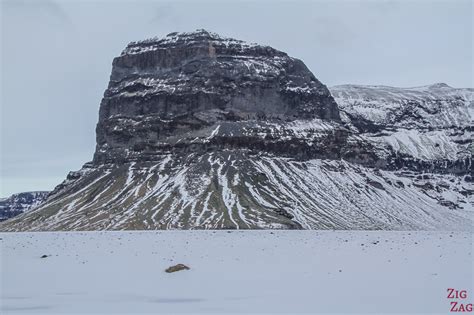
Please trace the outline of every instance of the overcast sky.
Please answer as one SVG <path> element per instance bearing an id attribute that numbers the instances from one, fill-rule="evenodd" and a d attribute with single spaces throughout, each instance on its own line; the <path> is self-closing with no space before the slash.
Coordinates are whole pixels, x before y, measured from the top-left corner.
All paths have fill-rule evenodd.
<path id="1" fill-rule="evenodd" d="M 118 55 L 128 42 L 154 36 L 162 36 L 174 31 L 188 31 L 203 28 L 231 37 L 273 46 L 303 60 L 319 79 L 328 86 L 347 83 L 391 85 L 405 87 L 445 82 L 454 87 L 472 87 L 473 9 L 471 0 L 416 1 L 220 1 L 26 1 L 1 1 L 1 197 L 17 192 L 35 190 L 50 190 L 64 179 L 69 170 L 77 170 L 86 162 L 91 160 L 95 146 L 95 129 L 100 101 L 108 82 L 113 57 Z"/>

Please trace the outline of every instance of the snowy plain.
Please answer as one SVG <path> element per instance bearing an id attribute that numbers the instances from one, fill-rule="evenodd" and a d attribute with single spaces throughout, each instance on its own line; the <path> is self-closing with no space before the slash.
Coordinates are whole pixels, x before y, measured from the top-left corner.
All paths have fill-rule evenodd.
<path id="1" fill-rule="evenodd" d="M 93 314 L 116 313 L 126 314 L 147 313 L 267 313 L 271 314 L 322 313 L 392 313 L 449 313 L 450 301 L 447 297 L 447 288 L 467 290 L 467 298 L 458 302 L 472 303 L 473 285 L 472 232 L 372 231 L 221 231 L 160 231 L 0 233 L 1 275 L 0 314 Z M 164 272 L 165 268 L 178 263 L 184 263 L 192 269 L 169 274 Z"/>

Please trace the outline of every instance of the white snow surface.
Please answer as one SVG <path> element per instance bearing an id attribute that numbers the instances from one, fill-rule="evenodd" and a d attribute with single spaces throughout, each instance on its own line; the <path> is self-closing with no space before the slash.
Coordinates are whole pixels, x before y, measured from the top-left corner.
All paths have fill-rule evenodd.
<path id="1" fill-rule="evenodd" d="M 448 288 L 468 290 L 468 298 L 464 303 L 473 303 L 472 233 L 454 232 L 309 231 L 220 231 L 78 232 L 28 233 L 0 233 L 1 257 L 1 297 L 0 314 L 95 314 L 118 313 L 125 314 L 150 313 L 211 313 L 215 314 L 242 313 L 296 314 L 301 313 L 412 313 L 449 313 Z M 165 268 L 178 263 L 186 264 L 191 269 L 170 274 L 164 272 Z M 39 258 L 46 253 L 47 258 Z"/>
<path id="2" fill-rule="evenodd" d="M 403 153 L 418 159 L 427 160 L 441 160 L 445 159 L 450 160 L 456 160 L 463 151 L 461 147 L 451 140 L 446 130 L 438 130 L 422 132 L 416 129 L 405 129 L 401 128 L 388 135 L 380 136 L 368 136 L 369 139 L 376 142 L 389 144 L 396 152 Z"/>

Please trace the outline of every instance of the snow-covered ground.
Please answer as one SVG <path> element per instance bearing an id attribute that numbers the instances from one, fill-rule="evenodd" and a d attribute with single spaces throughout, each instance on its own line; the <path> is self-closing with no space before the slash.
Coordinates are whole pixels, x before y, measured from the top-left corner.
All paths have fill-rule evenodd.
<path id="1" fill-rule="evenodd" d="M 34 313 L 164 313 L 301 313 L 449 313 L 451 299 L 447 299 L 447 288 L 467 290 L 467 298 L 458 302 L 472 303 L 473 285 L 472 232 L 460 232 L 301 231 L 220 231 L 99 232 L 0 233 L 1 257 L 1 314 Z M 192 269 L 169 274 L 163 271 L 175 263 L 184 263 Z"/>

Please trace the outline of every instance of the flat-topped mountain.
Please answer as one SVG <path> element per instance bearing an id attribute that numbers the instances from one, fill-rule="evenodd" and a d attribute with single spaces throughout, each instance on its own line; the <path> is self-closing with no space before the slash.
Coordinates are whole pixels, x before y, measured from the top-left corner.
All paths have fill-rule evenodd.
<path id="1" fill-rule="evenodd" d="M 171 33 L 163 39 L 152 39 L 129 44 L 118 58 L 114 59 L 110 82 L 100 106 L 99 122 L 97 126 L 97 149 L 94 159 L 95 163 L 154 159 L 165 151 L 178 150 L 192 146 L 194 151 L 209 146 L 248 146 L 247 141 L 233 144 L 239 135 L 244 136 L 249 133 L 249 121 L 282 122 L 318 118 L 329 121 L 340 121 L 338 108 L 327 87 L 320 83 L 301 61 L 273 48 L 227 38 L 202 30 L 191 33 Z M 213 141 L 209 139 L 218 122 L 224 123 Z M 232 132 L 233 142 L 222 139 Z"/>
<path id="2" fill-rule="evenodd" d="M 130 43 L 114 61 L 109 84 L 100 105 L 96 150 L 93 160 L 78 171 L 69 173 L 66 180 L 55 188 L 44 204 L 30 212 L 0 224 L 0 230 L 195 229 L 255 229 L 260 228 L 303 229 L 470 229 L 472 225 L 471 143 L 469 137 L 473 94 L 471 90 L 452 92 L 449 101 L 427 88 L 409 90 L 384 87 L 339 86 L 329 89 L 316 79 L 303 62 L 273 48 L 222 37 L 210 32 L 199 30 L 191 33 L 172 33 L 165 37 Z M 452 88 L 439 86 L 432 89 L 447 90 Z M 431 147 L 440 149 L 425 153 Z M 409 140 L 401 138 L 406 133 Z"/>

